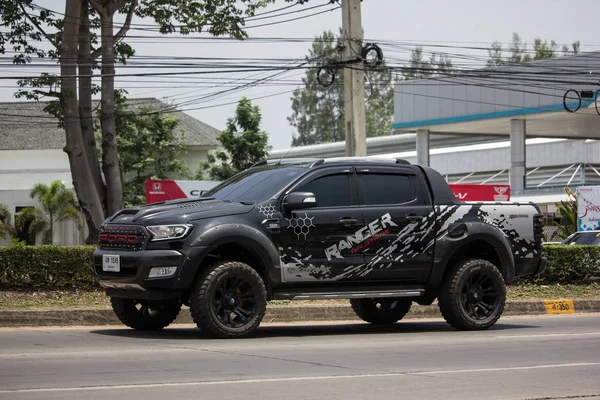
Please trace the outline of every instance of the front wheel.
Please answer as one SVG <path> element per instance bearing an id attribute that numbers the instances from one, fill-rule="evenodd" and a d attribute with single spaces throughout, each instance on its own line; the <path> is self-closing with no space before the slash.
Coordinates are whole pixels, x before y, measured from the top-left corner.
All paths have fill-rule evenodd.
<path id="1" fill-rule="evenodd" d="M 111 304 L 114 312 L 121 322 L 127 326 L 137 330 L 160 330 L 168 326 L 175 320 L 179 313 L 182 305 L 178 302 L 151 304 L 144 300 L 137 300 L 122 298 L 111 297 Z"/>
<path id="2" fill-rule="evenodd" d="M 411 300 L 396 298 L 369 298 L 365 299 L 350 299 L 351 306 L 356 315 L 364 321 L 374 324 L 392 324 L 400 320 L 409 312 L 412 302 Z"/>
<path id="3" fill-rule="evenodd" d="M 265 284 L 256 270 L 244 263 L 229 261 L 215 264 L 199 277 L 190 291 L 190 311 L 195 322 L 202 332 L 206 332 L 215 337 L 224 338 L 239 338 L 251 335 L 260 324 L 266 310 L 267 297 Z"/>
<path id="4" fill-rule="evenodd" d="M 479 259 L 472 259 L 459 262 L 450 270 L 442 287 L 438 301 L 440 310 L 444 318 L 449 324 L 457 329 L 466 330 L 482 330 L 487 329 L 494 325 L 500 317 L 505 307 L 506 295 L 506 287 L 503 277 L 498 269 L 488 261 Z"/>

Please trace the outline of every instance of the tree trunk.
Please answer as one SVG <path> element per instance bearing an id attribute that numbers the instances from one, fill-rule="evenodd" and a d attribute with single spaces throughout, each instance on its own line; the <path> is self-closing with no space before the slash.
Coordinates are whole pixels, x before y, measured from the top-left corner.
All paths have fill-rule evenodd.
<path id="1" fill-rule="evenodd" d="M 104 214 L 106 214 L 106 188 L 102 178 L 94 130 L 92 104 L 92 51 L 90 30 L 89 11 L 88 0 L 83 0 L 81 10 L 81 19 L 79 31 L 79 51 L 78 56 L 79 78 L 79 105 L 81 121 L 81 128 L 86 154 L 93 180 L 99 195 L 103 208 Z"/>
<path id="2" fill-rule="evenodd" d="M 91 236 L 97 238 L 99 229 L 104 220 L 104 216 L 98 193 L 95 187 L 86 154 L 81 129 L 79 110 L 77 98 L 77 68 L 76 64 L 79 26 L 81 7 L 81 0 L 66 0 L 64 30 L 61 46 L 60 68 L 61 74 L 61 105 L 64 117 L 64 123 L 66 135 L 66 144 L 64 151 L 68 154 L 73 184 L 81 207 L 84 211 L 85 215 L 89 215 L 88 223 Z"/>
<path id="3" fill-rule="evenodd" d="M 118 155 L 116 136 L 114 85 L 115 64 L 115 55 L 113 31 L 113 13 L 108 10 L 101 15 L 102 53 L 102 83 L 101 106 L 102 150 L 102 166 L 106 182 L 107 192 L 107 206 L 108 214 L 111 215 L 123 208 L 123 198 L 122 183 Z"/>

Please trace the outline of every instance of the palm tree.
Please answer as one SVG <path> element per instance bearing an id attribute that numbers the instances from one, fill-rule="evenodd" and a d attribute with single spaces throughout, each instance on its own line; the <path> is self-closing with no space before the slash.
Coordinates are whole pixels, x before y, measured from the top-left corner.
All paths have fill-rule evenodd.
<path id="1" fill-rule="evenodd" d="M 15 230 L 12 224 L 10 211 L 8 207 L 0 203 L 0 239 L 7 239 L 15 234 Z"/>
<path id="2" fill-rule="evenodd" d="M 23 221 L 30 220 L 29 233 L 33 237 L 38 233 L 43 232 L 43 243 L 48 244 L 52 244 L 55 224 L 62 221 L 70 220 L 76 223 L 79 228 L 81 225 L 80 216 L 75 195 L 72 191 L 68 191 L 61 181 L 54 181 L 48 186 L 44 184 L 36 183 L 30 193 L 30 198 L 36 198 L 41 205 L 41 209 L 36 207 L 28 207 L 24 209 L 19 213 L 18 218 Z"/>

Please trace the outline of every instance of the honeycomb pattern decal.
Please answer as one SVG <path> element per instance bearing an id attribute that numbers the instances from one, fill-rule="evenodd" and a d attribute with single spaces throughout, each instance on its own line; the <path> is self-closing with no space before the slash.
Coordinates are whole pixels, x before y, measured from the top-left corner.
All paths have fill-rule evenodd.
<path id="1" fill-rule="evenodd" d="M 263 214 L 266 218 L 273 218 L 274 215 L 276 211 L 275 206 L 272 204 L 264 204 L 258 206 L 259 213 Z"/>
<path id="2" fill-rule="evenodd" d="M 302 235 L 305 241 L 307 236 L 310 232 L 310 228 L 317 227 L 313 223 L 314 217 L 308 217 L 305 212 L 305 217 L 299 217 L 288 219 L 286 218 L 289 224 L 287 228 L 293 230 L 296 235 L 299 241 Z"/>

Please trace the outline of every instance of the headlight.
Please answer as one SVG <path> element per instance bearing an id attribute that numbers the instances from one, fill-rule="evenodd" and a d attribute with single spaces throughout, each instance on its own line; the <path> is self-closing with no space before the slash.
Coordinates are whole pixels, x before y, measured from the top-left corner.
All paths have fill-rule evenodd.
<path id="1" fill-rule="evenodd" d="M 151 241 L 165 240 L 181 238 L 185 236 L 189 231 L 192 227 L 189 225 L 161 225 L 159 226 L 148 226 L 147 229 L 152 235 Z"/>

